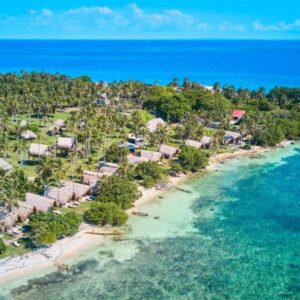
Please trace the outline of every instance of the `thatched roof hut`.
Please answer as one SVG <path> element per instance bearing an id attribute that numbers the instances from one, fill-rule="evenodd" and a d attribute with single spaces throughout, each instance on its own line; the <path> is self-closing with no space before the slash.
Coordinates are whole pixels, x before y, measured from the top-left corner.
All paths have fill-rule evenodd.
<path id="1" fill-rule="evenodd" d="M 212 143 L 212 138 L 207 136 L 203 136 L 200 142 L 201 142 L 202 146 L 207 148 L 211 147 Z"/>
<path id="2" fill-rule="evenodd" d="M 13 166 L 4 160 L 0 158 L 0 169 L 6 172 L 10 171 L 13 167 Z"/>
<path id="3" fill-rule="evenodd" d="M 75 144 L 75 140 L 74 138 L 66 137 L 59 137 L 57 143 L 57 148 L 66 150 L 70 150 L 74 148 Z"/>
<path id="4" fill-rule="evenodd" d="M 201 142 L 189 139 L 187 139 L 185 145 L 188 146 L 193 147 L 197 149 L 200 149 L 202 147 L 202 143 Z"/>
<path id="5" fill-rule="evenodd" d="M 37 211 L 43 212 L 47 211 L 51 208 L 53 207 L 55 201 L 52 199 L 48 197 L 42 196 L 36 194 L 30 193 L 26 193 L 25 200 L 24 204 L 28 207 L 31 207 L 33 211 L 34 207 L 35 207 Z"/>
<path id="6" fill-rule="evenodd" d="M 149 161 L 148 159 L 133 155 L 128 155 L 127 157 L 129 165 L 130 164 L 136 165 L 139 164 L 143 162 Z"/>
<path id="7" fill-rule="evenodd" d="M 162 153 L 162 154 L 164 158 L 168 158 L 171 159 L 175 157 L 178 152 L 178 149 L 174 147 L 162 144 L 160 147 L 159 152 Z"/>
<path id="8" fill-rule="evenodd" d="M 167 124 L 164 120 L 160 118 L 155 118 L 157 119 L 153 119 L 148 122 L 147 125 L 148 130 L 152 133 L 154 133 L 157 129 L 159 125 L 164 126 L 168 125 Z"/>
<path id="9" fill-rule="evenodd" d="M 90 193 L 91 189 L 91 186 L 74 182 L 68 181 L 63 181 L 61 187 L 48 187 L 45 192 L 46 196 L 55 200 L 61 205 L 65 205 L 67 203 L 72 200 L 79 199 L 84 196 Z"/>
<path id="10" fill-rule="evenodd" d="M 148 159 L 146 160 L 157 162 L 162 158 L 162 153 L 158 152 L 145 150 L 141 150 L 141 158 Z"/>
<path id="11" fill-rule="evenodd" d="M 242 134 L 237 132 L 229 131 L 225 131 L 225 135 L 224 142 L 228 144 L 230 143 L 235 144 L 240 144 L 242 140 Z"/>
<path id="12" fill-rule="evenodd" d="M 102 166 L 99 170 L 99 172 L 101 176 L 110 176 L 114 175 L 117 171 L 119 167 L 118 165 L 114 166 L 113 166 L 105 165 L 107 166 Z"/>
<path id="13" fill-rule="evenodd" d="M 16 210 L 15 213 L 15 217 L 17 221 L 19 217 L 22 221 L 25 221 L 30 216 L 33 211 L 33 207 L 27 205 L 23 202 L 19 201 L 19 206 Z"/>
<path id="14" fill-rule="evenodd" d="M 51 155 L 50 149 L 48 145 L 40 144 L 34 144 L 34 143 L 30 145 L 29 151 L 28 151 L 30 156 L 41 157 L 46 157 Z"/>
<path id="15" fill-rule="evenodd" d="M 33 132 L 29 130 L 27 130 L 21 133 L 21 137 L 26 140 L 32 140 L 37 138 L 37 135 Z"/>
<path id="16" fill-rule="evenodd" d="M 15 225 L 16 221 L 12 213 L 7 213 L 9 214 L 3 215 L 0 219 L 0 226 L 5 228 L 5 230 L 10 229 Z"/>
<path id="17" fill-rule="evenodd" d="M 83 170 L 83 175 L 82 182 L 87 185 L 94 186 L 98 183 L 99 179 L 104 175 L 99 172 L 97 172 L 85 170 L 84 172 Z"/>

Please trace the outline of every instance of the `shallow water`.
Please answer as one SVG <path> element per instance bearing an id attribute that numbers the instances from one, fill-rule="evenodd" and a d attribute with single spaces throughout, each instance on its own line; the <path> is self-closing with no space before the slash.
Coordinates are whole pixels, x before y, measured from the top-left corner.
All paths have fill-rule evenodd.
<path id="1" fill-rule="evenodd" d="M 10 291 L 2 289 L 4 293 L 10 293 L 2 298 L 46 300 L 59 299 L 300 299 L 300 182 L 300 147 L 296 146 L 266 154 L 263 159 L 244 159 L 228 161 L 209 174 L 184 185 L 184 189 L 192 192 L 172 191 L 164 195 L 163 199 L 157 199 L 142 209 L 150 215 L 146 218 L 134 217 L 129 221 L 129 233 L 124 241 L 111 241 L 88 254 L 88 258 L 75 265 L 72 272 L 65 274 L 54 273 L 40 279 L 32 280 L 27 284 Z"/>

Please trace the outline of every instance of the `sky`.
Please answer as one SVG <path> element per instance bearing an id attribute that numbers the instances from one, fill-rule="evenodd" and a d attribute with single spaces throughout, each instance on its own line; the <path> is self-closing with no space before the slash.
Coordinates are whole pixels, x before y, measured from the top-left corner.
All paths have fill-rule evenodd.
<path id="1" fill-rule="evenodd" d="M 0 39 L 300 39 L 300 0 L 179 0 L 87 0 L 0 0 Z"/>

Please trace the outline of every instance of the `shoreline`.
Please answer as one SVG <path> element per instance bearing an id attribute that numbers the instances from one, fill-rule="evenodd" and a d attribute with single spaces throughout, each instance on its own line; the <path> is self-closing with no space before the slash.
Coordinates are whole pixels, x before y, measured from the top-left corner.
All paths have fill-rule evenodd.
<path id="1" fill-rule="evenodd" d="M 111 232 L 111 227 L 101 227 L 85 224 L 82 224 L 79 232 L 73 236 L 65 238 L 56 242 L 49 249 L 41 249 L 35 252 L 31 252 L 22 256 L 10 257 L 0 260 L 0 285 L 11 283 L 27 276 L 26 280 L 34 277 L 38 272 L 47 271 L 47 273 L 56 271 L 57 267 L 66 261 L 78 258 L 86 251 L 93 248 L 101 245 L 106 242 L 105 236 L 97 234 L 90 234 L 91 232 L 100 231 L 105 234 Z M 134 211 L 138 211 L 147 203 L 181 184 L 186 180 L 203 175 L 203 172 L 199 172 L 191 175 L 183 175 L 176 177 L 170 177 L 167 189 L 158 189 L 155 187 L 148 189 L 140 188 L 142 195 L 127 212 L 131 216 Z M 205 170 L 210 171 L 215 170 L 219 164 L 223 163 L 229 159 L 233 159 L 252 156 L 257 157 L 265 153 L 282 147 L 283 148 L 291 144 L 293 142 L 285 142 L 273 148 L 264 148 L 256 146 L 249 150 L 236 149 L 232 152 L 216 154 L 210 157 L 209 164 Z"/>

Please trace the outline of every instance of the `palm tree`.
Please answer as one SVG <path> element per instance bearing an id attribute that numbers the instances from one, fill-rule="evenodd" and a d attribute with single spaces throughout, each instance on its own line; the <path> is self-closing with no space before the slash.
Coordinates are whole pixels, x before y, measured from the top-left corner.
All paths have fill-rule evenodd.
<path id="1" fill-rule="evenodd" d="M 132 175 L 133 171 L 133 166 L 129 164 L 127 160 L 122 160 L 122 161 L 117 171 L 118 176 L 122 178 L 127 179 Z"/>

